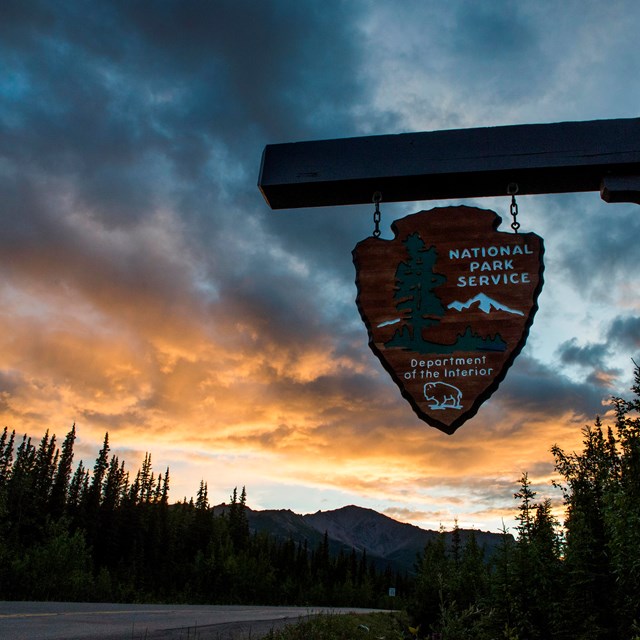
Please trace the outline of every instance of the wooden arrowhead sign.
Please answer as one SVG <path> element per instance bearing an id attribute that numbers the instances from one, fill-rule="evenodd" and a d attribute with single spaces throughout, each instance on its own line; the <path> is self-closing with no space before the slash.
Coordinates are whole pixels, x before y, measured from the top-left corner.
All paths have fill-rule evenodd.
<path id="1" fill-rule="evenodd" d="M 525 343 L 537 309 L 537 299 L 543 284 L 543 240 L 534 233 L 519 234 L 496 231 L 502 219 L 493 211 L 463 206 L 438 208 L 413 214 L 394 222 L 391 226 L 395 236 L 392 241 L 371 237 L 357 244 L 353 252 L 358 293 L 356 302 L 369 334 L 369 344 L 420 418 L 450 435 L 467 420 L 476 414 L 480 406 L 496 390 Z"/>

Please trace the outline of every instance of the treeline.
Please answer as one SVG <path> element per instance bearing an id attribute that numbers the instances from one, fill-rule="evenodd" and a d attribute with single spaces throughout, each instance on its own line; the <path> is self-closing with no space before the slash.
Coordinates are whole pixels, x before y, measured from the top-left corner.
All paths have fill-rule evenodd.
<path id="1" fill-rule="evenodd" d="M 56 438 L 46 433 L 37 446 L 25 434 L 18 443 L 14 433 L 5 428 L 0 438 L 0 599 L 125 601 L 130 602 L 174 602 L 236 604 L 382 606 L 389 586 L 403 580 L 375 567 L 364 554 L 348 553 L 330 554 L 327 535 L 315 548 L 250 532 L 245 512 L 246 492 L 234 490 L 228 505 L 217 514 L 209 503 L 207 485 L 201 482 L 196 499 L 169 505 L 169 471 L 155 475 L 149 453 L 133 478 L 117 456 L 110 456 L 108 434 L 90 472 L 81 462 L 73 469 L 74 426 L 58 448 Z"/>
<path id="2" fill-rule="evenodd" d="M 456 526 L 447 545 L 444 533 L 428 545 L 418 558 L 413 579 L 382 571 L 354 551 L 331 555 L 327 535 L 315 548 L 250 532 L 245 511 L 246 493 L 234 491 L 226 508 L 216 512 L 209 503 L 206 484 L 201 482 L 196 499 L 169 505 L 169 471 L 155 476 L 149 454 L 133 478 L 116 456 L 110 456 L 107 436 L 91 471 L 73 463 L 74 427 L 58 449 L 55 436 L 45 435 L 36 447 L 26 435 L 19 441 L 6 428 L 0 437 L 0 599 L 41 599 L 368 606 L 406 605 L 421 638 L 439 637 L 444 640 L 489 639 L 525 640 L 626 639 L 640 637 L 640 369 L 635 367 L 634 400 L 614 398 L 615 424 L 605 429 L 599 418 L 583 431 L 583 451 L 569 453 L 556 446 L 551 448 L 566 511 L 562 527 L 553 514 L 550 499 L 538 501 L 525 472 L 513 497 L 517 500 L 516 539 L 507 532 L 488 563 L 473 534 L 463 540 Z M 401 597 L 391 602 L 385 594 L 394 585 Z"/>
<path id="3" fill-rule="evenodd" d="M 496 638 L 538 640 L 632 639 L 640 637 L 640 369 L 636 366 L 632 402 L 616 397 L 612 399 L 616 417 L 614 427 L 605 428 L 599 419 L 583 430 L 583 450 L 569 453 L 556 446 L 551 449 L 559 479 L 556 483 L 564 498 L 565 516 L 562 529 L 552 513 L 550 500 L 537 501 L 526 473 L 522 475 L 519 491 L 513 494 L 518 503 L 516 541 L 504 534 L 502 546 L 488 564 L 483 561 L 473 539 L 462 545 L 455 531 L 450 545 L 445 545 L 444 536 L 429 544 L 419 559 L 415 590 L 409 608 L 415 622 L 420 625 L 419 637 L 437 637 L 447 640 L 487 640 Z"/>

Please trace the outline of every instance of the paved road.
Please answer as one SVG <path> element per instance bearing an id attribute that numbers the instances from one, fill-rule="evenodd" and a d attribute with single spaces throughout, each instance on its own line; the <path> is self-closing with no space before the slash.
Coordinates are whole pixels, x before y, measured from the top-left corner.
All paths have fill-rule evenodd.
<path id="1" fill-rule="evenodd" d="M 352 611 L 372 611 L 361 609 L 342 609 L 287 607 L 160 605 L 139 605 L 94 603 L 0 602 L 0 640 L 221 640 L 247 638 L 255 640 L 273 628 L 278 628 L 302 618 L 321 613 L 346 613 Z"/>

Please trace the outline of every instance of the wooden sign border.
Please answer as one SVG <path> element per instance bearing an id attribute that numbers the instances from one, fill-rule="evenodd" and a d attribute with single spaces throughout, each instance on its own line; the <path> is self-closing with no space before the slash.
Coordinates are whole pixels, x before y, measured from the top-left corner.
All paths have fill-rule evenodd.
<path id="1" fill-rule="evenodd" d="M 493 395 L 505 378 L 507 373 L 525 345 L 536 314 L 539 308 L 538 299 L 544 284 L 544 240 L 535 233 L 513 234 L 497 230 L 503 220 L 495 211 L 462 205 L 460 206 L 441 207 L 412 214 L 391 224 L 394 235 L 393 241 L 370 237 L 358 243 L 352 253 L 354 265 L 356 269 L 356 285 L 358 292 L 356 299 L 358 310 L 367 330 L 369 346 L 419 418 L 436 428 L 450 435 L 454 433 L 460 426 L 477 414 L 483 403 Z M 513 347 L 489 385 L 480 393 L 476 395 L 471 406 L 465 409 L 463 413 L 448 424 L 441 421 L 421 408 L 413 395 L 407 390 L 400 373 L 391 365 L 387 356 L 388 351 L 379 349 L 372 325 L 372 321 L 362 303 L 364 269 L 358 258 L 359 248 L 368 243 L 373 248 L 373 243 L 384 243 L 380 247 L 389 247 L 391 243 L 397 243 L 399 235 L 398 223 L 408 218 L 422 214 L 439 215 L 446 218 L 453 213 L 474 215 L 476 211 L 485 216 L 491 213 L 494 217 L 491 227 L 493 232 L 501 234 L 501 241 L 508 237 L 521 238 L 531 238 L 538 248 L 537 255 L 538 259 L 537 282 L 531 292 L 531 301 L 526 318 L 522 323 L 518 341 Z M 425 244 L 429 245 L 429 240 L 424 238 Z"/>

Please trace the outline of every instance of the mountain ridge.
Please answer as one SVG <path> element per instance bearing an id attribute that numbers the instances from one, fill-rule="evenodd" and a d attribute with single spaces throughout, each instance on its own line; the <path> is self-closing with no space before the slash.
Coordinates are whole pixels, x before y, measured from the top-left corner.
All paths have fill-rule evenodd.
<path id="1" fill-rule="evenodd" d="M 255 510 L 245 506 L 249 529 L 254 533 L 266 533 L 278 539 L 293 541 L 307 546 L 311 550 L 321 543 L 326 533 L 331 553 L 354 550 L 359 553 L 366 553 L 367 557 L 383 568 L 387 566 L 402 572 L 413 572 L 418 554 L 422 553 L 427 543 L 436 540 L 441 532 L 422 528 L 412 524 L 400 522 L 375 510 L 354 505 L 348 505 L 340 508 L 308 514 L 298 514 L 289 509 L 268 510 Z M 475 536 L 478 546 L 485 549 L 485 556 L 490 557 L 502 541 L 504 535 L 472 529 L 458 529 L 460 544 L 464 545 L 471 535 Z M 230 507 L 224 504 L 214 507 L 214 512 L 222 513 Z M 451 545 L 453 533 L 444 531 L 446 545 Z"/>

